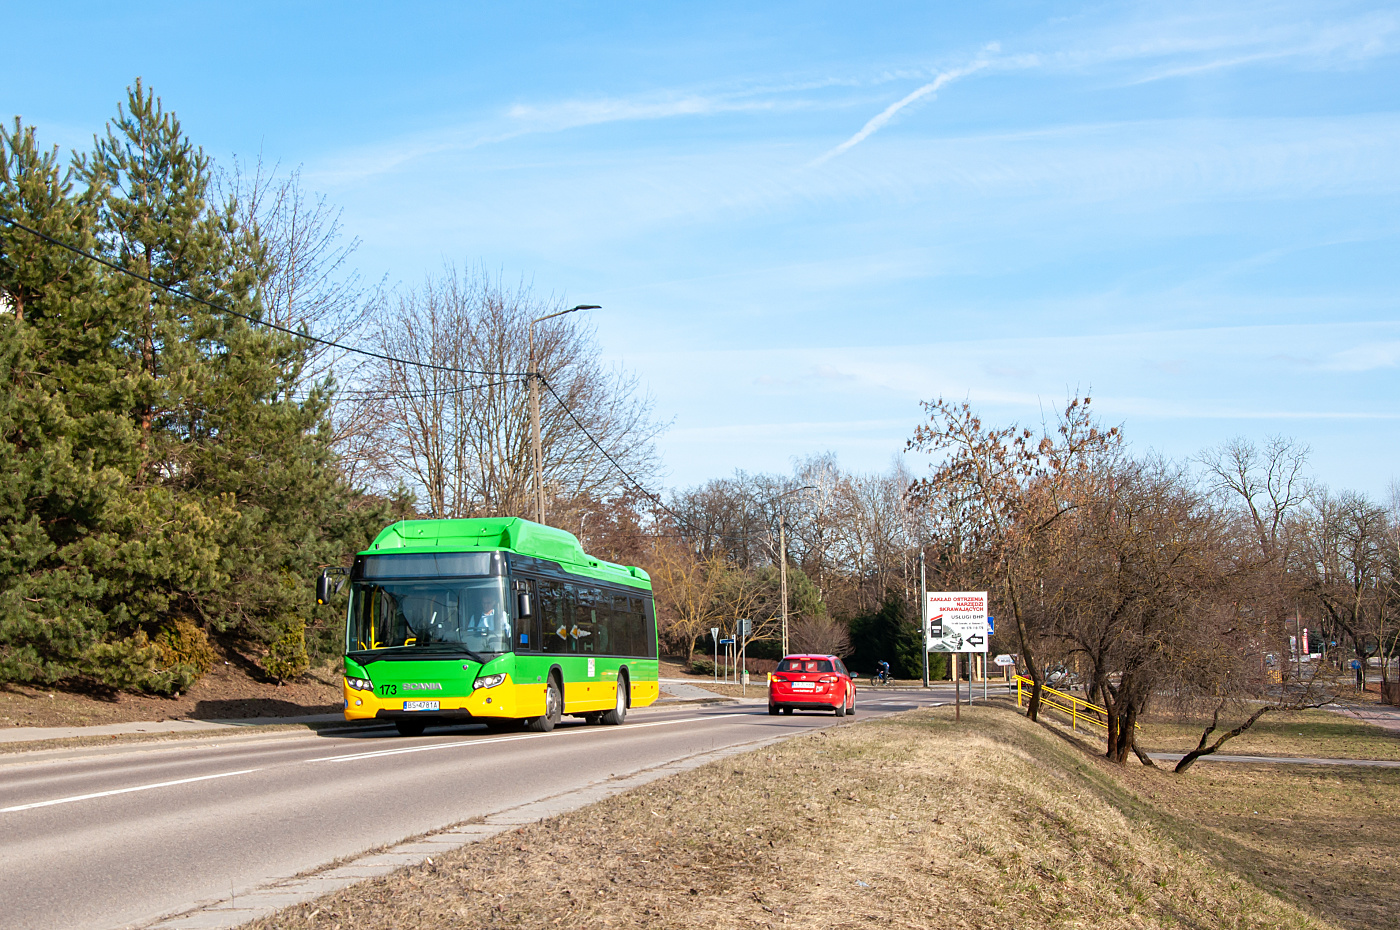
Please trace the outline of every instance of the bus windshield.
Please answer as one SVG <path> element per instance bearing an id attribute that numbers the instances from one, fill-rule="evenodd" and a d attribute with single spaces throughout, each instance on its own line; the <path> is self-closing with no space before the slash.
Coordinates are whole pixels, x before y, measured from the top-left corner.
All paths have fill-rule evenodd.
<path id="1" fill-rule="evenodd" d="M 499 654 L 511 650 L 512 624 L 506 610 L 502 577 L 461 579 L 359 580 L 352 584 L 347 640 L 347 653 L 420 654 L 442 656 L 453 654 Z"/>

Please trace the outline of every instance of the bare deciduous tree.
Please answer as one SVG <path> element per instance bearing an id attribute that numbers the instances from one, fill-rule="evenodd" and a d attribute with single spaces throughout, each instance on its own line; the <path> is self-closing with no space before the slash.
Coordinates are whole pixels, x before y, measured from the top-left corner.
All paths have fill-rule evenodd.
<path id="1" fill-rule="evenodd" d="M 1037 718 L 1044 686 L 1044 672 L 1037 662 L 1037 646 L 1044 636 L 1036 629 L 1029 607 L 1040 574 L 1037 563 L 1049 535 L 1059 530 L 1059 520 L 1082 504 L 1077 482 L 1099 456 L 1112 454 L 1121 443 L 1119 428 L 1102 429 L 1089 412 L 1090 398 L 1071 398 L 1053 433 L 1048 429 L 1039 434 L 1017 426 L 987 428 L 967 403 L 954 404 L 941 399 L 924 405 L 930 422 L 917 428 L 908 448 L 944 457 L 927 477 L 914 484 L 909 496 L 913 504 L 962 517 L 971 523 L 961 535 L 983 546 L 985 577 L 998 579 L 1011 610 L 1022 658 L 1033 683 L 1028 715 Z"/>
<path id="2" fill-rule="evenodd" d="M 255 277 L 257 298 L 266 321 L 339 344 L 354 344 L 361 336 L 375 304 L 374 288 L 367 288 L 349 262 L 360 243 L 343 235 L 340 212 L 323 196 L 306 191 L 298 169 L 283 175 L 259 158 L 249 167 L 235 159 L 231 170 L 219 178 L 220 189 L 251 246 L 240 256 Z M 352 485 L 359 486 L 387 471 L 382 448 L 374 438 L 380 412 L 377 392 L 364 389 L 365 358 L 321 343 L 310 343 L 294 389 L 303 392 L 334 382 L 335 389 L 329 413 L 333 446 L 340 454 L 341 468 Z"/>
<path id="3" fill-rule="evenodd" d="M 672 649 L 684 649 L 688 663 L 693 657 L 695 641 L 713 627 L 726 627 L 730 608 L 721 594 L 733 569 L 722 554 L 698 555 L 682 542 L 674 540 L 660 540 L 654 548 L 647 564 L 656 596 L 660 633 Z"/>
<path id="4" fill-rule="evenodd" d="M 451 270 L 386 306 L 375 323 L 375 342 L 384 354 L 420 364 L 377 363 L 376 380 L 382 389 L 377 437 L 387 451 L 395 473 L 419 496 L 430 514 L 441 517 L 532 514 L 532 477 L 526 373 L 530 368 L 529 335 L 530 322 L 560 309 L 556 302 L 541 301 L 525 286 L 508 291 L 483 270 L 464 274 Z M 653 442 L 661 430 L 633 375 L 603 366 L 591 326 L 570 315 L 535 326 L 535 361 L 542 377 L 541 432 L 546 499 L 567 501 L 585 495 L 605 497 L 626 480 L 618 468 L 643 484 L 655 475 L 657 464 Z"/>
<path id="5" fill-rule="evenodd" d="M 850 655 L 851 645 L 849 631 L 845 624 L 824 613 L 813 616 L 800 616 L 790 621 L 790 639 L 793 653 L 826 654 L 841 656 Z"/>
<path id="6" fill-rule="evenodd" d="M 1331 627 L 1350 643 L 1357 662 L 1365 663 L 1371 652 L 1378 652 L 1389 631 L 1393 630 L 1396 607 L 1394 600 L 1395 587 L 1388 557 L 1393 531 L 1387 510 L 1356 492 L 1333 493 L 1319 487 L 1312 495 L 1313 511 L 1305 533 L 1306 572 L 1304 585 L 1323 611 Z"/>

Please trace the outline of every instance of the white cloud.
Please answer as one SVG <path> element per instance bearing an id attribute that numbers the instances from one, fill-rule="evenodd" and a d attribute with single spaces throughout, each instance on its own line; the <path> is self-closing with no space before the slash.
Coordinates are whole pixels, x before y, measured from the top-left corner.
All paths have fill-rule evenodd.
<path id="1" fill-rule="evenodd" d="M 1400 366 L 1400 341 L 1389 341 L 1358 346 L 1335 353 L 1320 367 L 1324 370 L 1359 373 Z"/>
<path id="2" fill-rule="evenodd" d="M 890 105 L 866 122 L 862 128 L 849 138 L 811 162 L 812 166 L 820 165 L 842 154 L 860 143 L 883 127 L 900 111 L 922 99 L 933 95 L 947 83 L 985 68 L 990 62 L 981 59 L 967 66 L 946 71 L 940 74 L 932 81 L 921 86 Z"/>
<path id="3" fill-rule="evenodd" d="M 612 122 L 657 120 L 694 116 L 708 116 L 723 113 L 772 111 L 779 109 L 798 109 L 809 105 L 807 101 L 687 94 L 657 98 L 602 98 L 590 100 L 574 100 L 540 105 L 516 104 L 506 111 L 506 118 L 533 132 L 554 132 L 579 127 Z"/>

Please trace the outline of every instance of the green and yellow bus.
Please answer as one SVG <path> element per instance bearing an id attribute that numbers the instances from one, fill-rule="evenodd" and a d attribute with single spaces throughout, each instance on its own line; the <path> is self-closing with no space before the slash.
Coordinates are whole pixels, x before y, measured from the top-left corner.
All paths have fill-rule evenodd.
<path id="1" fill-rule="evenodd" d="M 605 724 L 622 724 L 630 708 L 650 705 L 659 697 L 656 620 L 649 576 L 642 570 L 588 557 L 571 533 L 516 518 L 401 521 L 384 529 L 349 569 L 344 691 L 346 720 L 390 720 L 402 735 L 420 735 L 429 724 L 480 721 L 498 729 L 520 726 L 547 732 L 566 714 Z M 331 581 L 324 572 L 318 583 L 318 601 L 329 601 Z"/>

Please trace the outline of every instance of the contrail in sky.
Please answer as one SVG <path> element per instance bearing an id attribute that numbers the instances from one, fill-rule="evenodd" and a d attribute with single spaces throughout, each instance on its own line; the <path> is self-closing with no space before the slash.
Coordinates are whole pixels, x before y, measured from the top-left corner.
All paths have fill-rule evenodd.
<path id="1" fill-rule="evenodd" d="M 935 93 L 948 82 L 975 72 L 987 66 L 990 62 L 982 59 L 967 66 L 941 73 L 932 81 L 918 88 L 888 107 L 870 120 L 854 135 L 839 145 L 814 160 L 811 165 L 819 165 L 836 157 L 863 141 L 890 121 L 896 113 L 918 100 Z"/>

